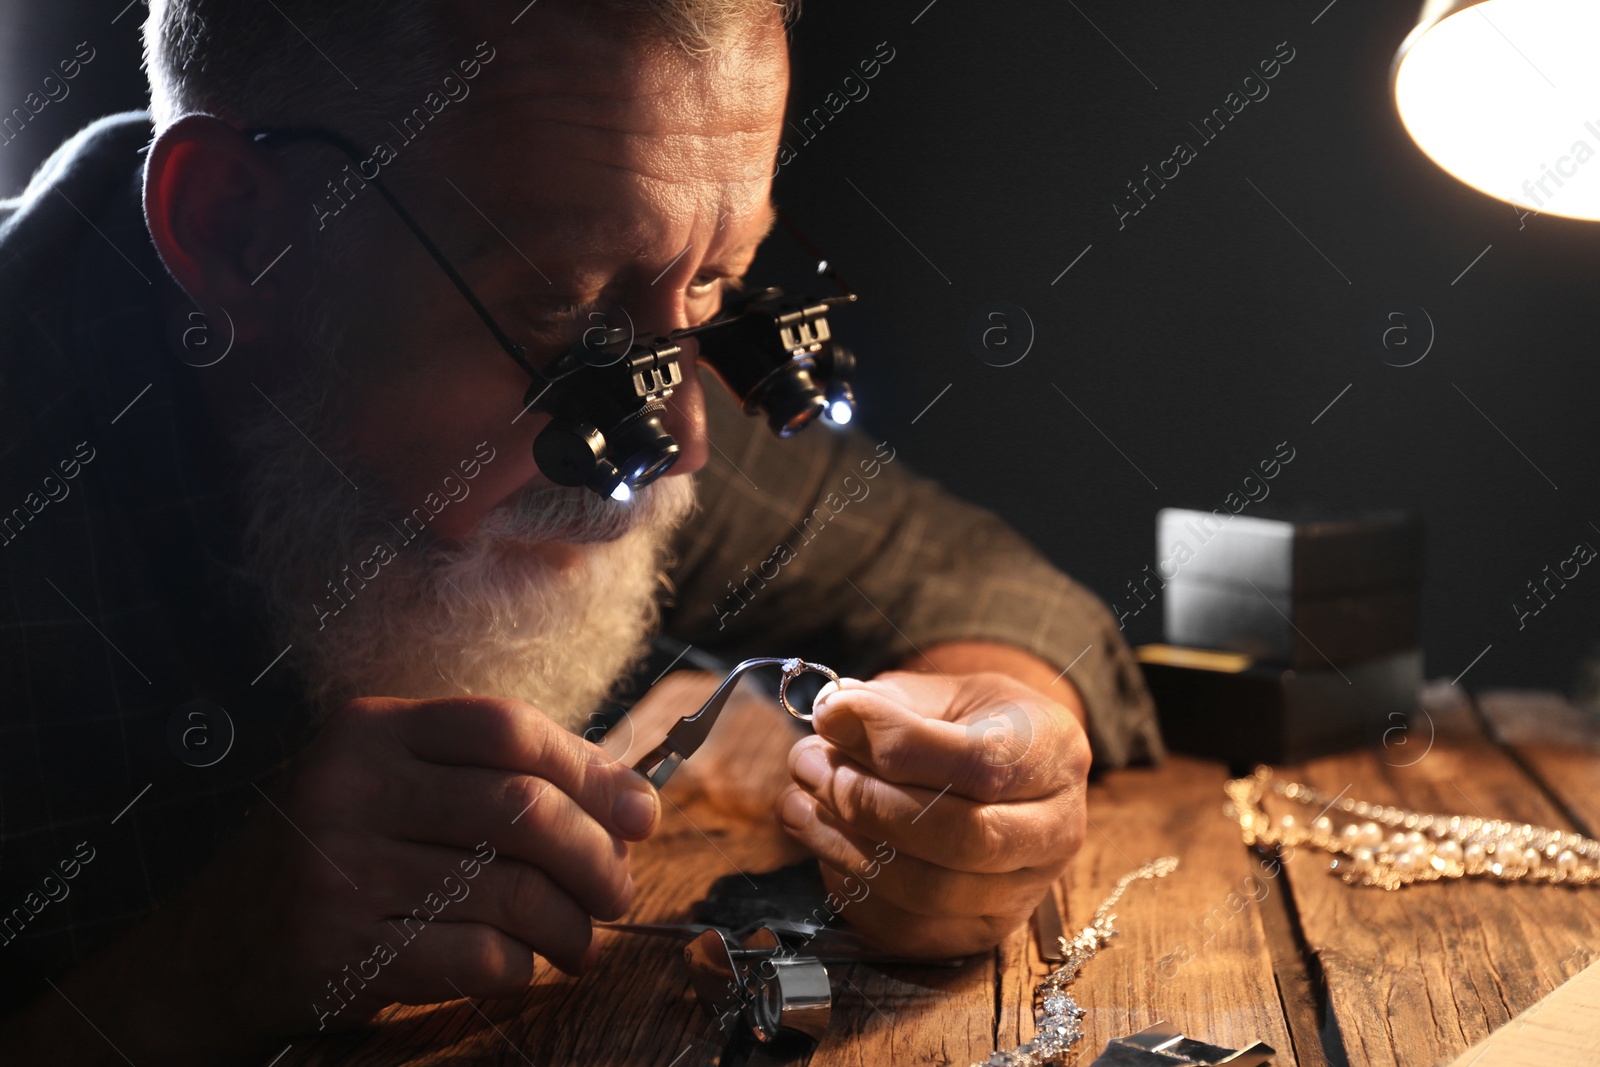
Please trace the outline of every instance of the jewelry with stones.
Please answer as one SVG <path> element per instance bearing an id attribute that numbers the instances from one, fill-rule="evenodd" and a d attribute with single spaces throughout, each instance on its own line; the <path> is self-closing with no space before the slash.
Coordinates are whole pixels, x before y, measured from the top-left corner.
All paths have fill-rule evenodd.
<path id="1" fill-rule="evenodd" d="M 807 662 L 797 658 L 787 658 L 781 664 L 782 676 L 779 686 L 778 698 L 781 705 L 792 717 L 809 723 L 813 716 L 809 713 L 802 713 L 789 702 L 787 693 L 789 684 L 796 678 L 805 673 L 818 673 L 824 675 L 836 683 L 840 680 L 838 674 L 828 667 L 820 664 Z"/>
<path id="2" fill-rule="evenodd" d="M 1180 863 L 1176 857 L 1168 856 L 1157 859 L 1121 877 L 1108 897 L 1095 911 L 1093 921 L 1069 941 L 1064 935 L 1058 939 L 1065 961 L 1042 980 L 1035 988 L 1036 1036 L 1030 1041 L 1010 1050 L 996 1051 L 975 1067 L 1037 1067 L 1060 1062 L 1084 1035 L 1080 1020 L 1086 1013 L 1065 988 L 1076 979 L 1082 969 L 1118 932 L 1114 927 L 1115 914 L 1111 911 L 1133 881 L 1158 879 L 1175 871 Z"/>
<path id="3" fill-rule="evenodd" d="M 1400 808 L 1327 795 L 1304 784 L 1279 780 L 1263 765 L 1252 776 L 1227 782 L 1228 815 L 1238 818 L 1245 844 L 1266 848 L 1296 847 L 1309 844 L 1334 855 L 1329 868 L 1349 883 L 1394 890 L 1415 882 L 1472 876 L 1508 881 L 1539 881 L 1580 886 L 1600 882 L 1600 842 L 1562 830 L 1470 816 L 1419 813 Z M 1268 791 L 1319 811 L 1307 825 L 1287 816 L 1273 820 L 1261 803 Z M 1353 817 L 1339 827 L 1332 815 Z"/>

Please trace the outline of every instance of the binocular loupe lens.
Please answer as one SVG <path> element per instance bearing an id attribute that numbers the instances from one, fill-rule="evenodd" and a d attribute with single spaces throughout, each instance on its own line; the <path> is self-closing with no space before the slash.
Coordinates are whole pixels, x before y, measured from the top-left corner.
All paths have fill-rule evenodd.
<path id="1" fill-rule="evenodd" d="M 665 408 L 658 404 L 646 408 L 637 415 L 629 418 L 606 435 L 615 451 L 617 466 L 627 484 L 636 489 L 648 484 L 666 472 L 679 459 L 681 448 L 660 421 Z"/>
<path id="2" fill-rule="evenodd" d="M 855 297 L 786 297 L 779 289 L 765 289 L 738 302 L 724 318 L 640 344 L 631 329 L 591 327 L 545 377 L 531 386 L 524 407 L 538 406 L 553 418 L 534 443 L 534 457 L 544 475 L 557 484 L 583 487 L 620 501 L 669 471 L 682 450 L 663 424 L 665 401 L 684 379 L 679 340 L 694 335 L 700 360 L 738 399 L 746 414 L 762 414 L 773 434 L 789 438 L 821 416 L 837 426 L 851 422 L 855 413 L 855 398 L 849 384 L 855 369 L 854 354 L 834 340 L 825 314 L 834 303 L 854 301 Z"/>
<path id="3" fill-rule="evenodd" d="M 554 421 L 535 438 L 533 455 L 542 473 L 557 485 L 586 487 L 619 500 L 618 486 L 626 486 L 631 490 L 640 488 L 664 474 L 678 460 L 682 449 L 662 425 L 659 408 L 645 410 L 605 435 L 591 425 Z"/>
<path id="4" fill-rule="evenodd" d="M 774 387 L 755 399 L 756 406 L 765 412 L 770 429 L 781 438 L 787 438 L 805 427 L 826 410 L 827 402 L 820 392 L 813 389 L 791 387 L 786 388 Z"/>

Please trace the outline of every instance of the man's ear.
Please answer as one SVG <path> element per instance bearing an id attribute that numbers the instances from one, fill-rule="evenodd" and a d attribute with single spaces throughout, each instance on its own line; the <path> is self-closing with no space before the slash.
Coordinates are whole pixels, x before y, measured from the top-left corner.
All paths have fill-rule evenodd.
<path id="1" fill-rule="evenodd" d="M 285 293 L 268 270 L 293 242 L 289 183 L 272 155 L 230 124 L 208 115 L 189 115 L 172 124 L 157 137 L 148 157 L 143 198 L 147 223 L 160 257 L 185 291 L 207 315 L 225 310 L 241 340 L 256 340 L 265 330 Z"/>

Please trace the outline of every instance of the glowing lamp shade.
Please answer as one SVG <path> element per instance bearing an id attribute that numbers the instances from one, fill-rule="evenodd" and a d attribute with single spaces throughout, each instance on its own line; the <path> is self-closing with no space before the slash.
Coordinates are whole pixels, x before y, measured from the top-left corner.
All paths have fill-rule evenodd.
<path id="1" fill-rule="evenodd" d="M 1481 192 L 1539 213 L 1600 221 L 1600 9 L 1599 0 L 1426 0 L 1418 24 L 1399 48 L 1392 71 L 1394 95 L 1403 125 L 1422 150 L 1445 171 Z"/>

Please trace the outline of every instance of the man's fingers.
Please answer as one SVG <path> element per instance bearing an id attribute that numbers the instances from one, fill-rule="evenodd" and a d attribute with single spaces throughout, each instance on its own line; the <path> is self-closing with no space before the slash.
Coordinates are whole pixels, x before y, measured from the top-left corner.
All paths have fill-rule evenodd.
<path id="1" fill-rule="evenodd" d="M 398 840 L 469 849 L 485 839 L 499 853 L 537 866 L 590 913 L 610 919 L 619 916 L 631 902 L 633 889 L 627 866 L 627 846 L 554 784 L 533 776 L 463 767 L 446 767 L 411 761 L 396 782 L 388 810 L 370 815 L 373 823 Z"/>
<path id="2" fill-rule="evenodd" d="M 367 883 L 380 887 L 377 911 L 388 919 L 379 927 L 390 930 L 389 944 L 402 954 L 430 942 L 440 930 L 452 929 L 461 924 L 486 924 L 571 974 L 581 971 L 591 940 L 591 915 L 541 869 L 504 854 L 469 854 L 460 850 L 386 841 L 374 848 Z"/>
<path id="3" fill-rule="evenodd" d="M 395 930 L 395 924 L 381 923 L 375 929 L 375 955 L 368 967 L 388 958 L 379 973 L 391 980 L 383 987 L 387 999 L 407 1004 L 426 1004 L 456 1000 L 463 996 L 497 999 L 522 995 L 531 983 L 534 971 L 534 950 L 489 923 L 436 921 L 422 935 L 409 942 Z M 379 944 L 393 952 L 392 957 L 382 956 Z M 330 999 L 327 1008 L 337 1007 L 337 1002 Z"/>
<path id="4" fill-rule="evenodd" d="M 837 747 L 817 737 L 799 741 L 790 752 L 790 772 L 810 794 L 862 837 L 886 841 L 896 849 L 947 868 L 984 874 L 1062 865 L 1078 849 L 1083 833 L 1081 794 L 1071 789 L 1038 801 L 986 804 L 957 794 L 954 790 L 905 785 L 876 776 Z"/>
<path id="5" fill-rule="evenodd" d="M 596 745 L 566 731 L 532 706 L 519 701 L 492 697 L 465 697 L 425 701 L 356 701 L 341 711 L 345 714 L 367 715 L 382 720 L 382 725 L 412 756 L 431 763 L 496 769 L 535 776 L 553 784 L 614 833 L 635 840 L 649 835 L 659 818 L 659 800 L 645 778 L 615 760 Z"/>
<path id="6" fill-rule="evenodd" d="M 949 791 L 984 802 L 1037 799 L 1082 782 L 1089 760 L 1088 744 L 1073 716 L 1019 684 L 1006 685 L 981 675 L 963 677 L 962 687 L 978 687 L 975 692 L 956 694 L 954 708 L 967 708 L 960 721 L 944 721 L 929 707 L 908 707 L 900 698 L 926 688 L 928 699 L 943 695 L 949 686 L 909 686 L 904 681 L 857 683 L 829 694 L 814 711 L 813 726 L 819 734 L 882 777 L 901 784 Z"/>
<path id="7" fill-rule="evenodd" d="M 931 719 L 901 704 L 895 697 L 878 687 L 841 688 L 814 706 L 812 724 L 817 733 L 866 766 L 874 767 L 885 777 L 905 785 L 930 787 L 936 790 L 948 786 L 965 796 L 980 785 L 971 772 L 975 769 L 964 730 L 956 724 Z"/>
<path id="8" fill-rule="evenodd" d="M 583 971 L 592 940 L 591 915 L 538 867 L 507 857 L 484 866 L 475 907 L 464 910 L 462 917 L 490 924 L 532 948 L 566 973 L 576 975 Z M 608 919 L 620 917 L 620 912 L 602 916 Z M 474 903 L 470 897 L 464 904 Z"/>
<path id="9" fill-rule="evenodd" d="M 823 862 L 831 864 L 846 876 L 841 885 L 849 900 L 857 901 L 869 893 L 880 894 L 906 913 L 926 918 L 1007 917 L 1032 911 L 1055 871 L 1033 868 L 997 874 L 970 873 L 928 861 L 862 834 L 858 828 L 845 822 L 796 786 L 777 801 L 785 829 Z"/>

